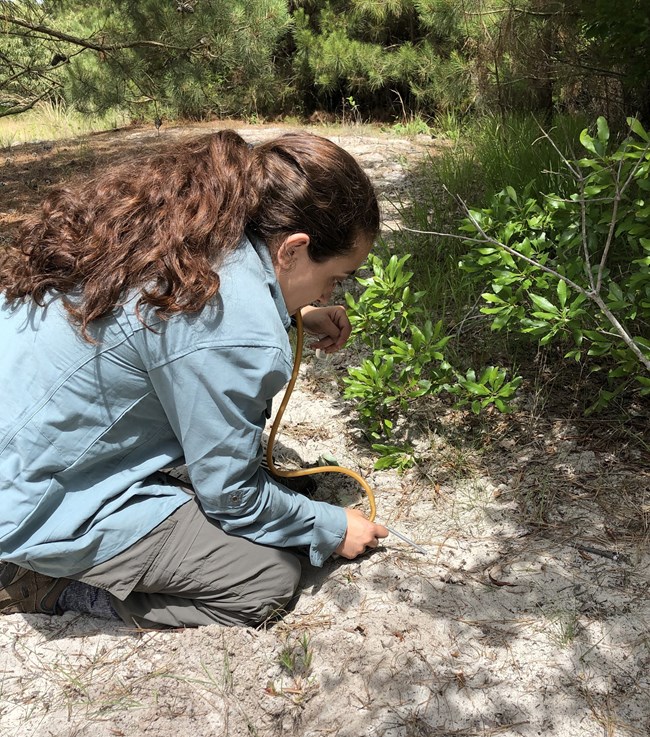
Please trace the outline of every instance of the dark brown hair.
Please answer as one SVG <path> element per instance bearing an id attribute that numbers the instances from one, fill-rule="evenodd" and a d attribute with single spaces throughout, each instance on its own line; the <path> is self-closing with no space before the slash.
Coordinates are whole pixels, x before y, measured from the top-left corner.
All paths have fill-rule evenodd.
<path id="1" fill-rule="evenodd" d="M 272 254 L 283 238 L 298 231 L 310 235 L 309 256 L 317 262 L 351 251 L 359 238 L 375 239 L 380 224 L 377 200 L 370 181 L 352 156 L 327 139 L 309 134 L 289 134 L 251 149 L 235 131 L 221 131 L 168 149 L 142 160 L 112 167 L 81 188 L 61 188 L 46 198 L 37 214 L 23 218 L 17 236 L 4 253 L 0 267 L 0 288 L 9 303 L 30 298 L 41 306 L 49 292 L 64 293 L 67 310 L 88 339 L 88 324 L 111 313 L 133 290 L 139 291 L 138 308 L 151 305 L 164 320 L 177 312 L 199 312 L 219 289 L 218 265 L 226 253 L 236 248 L 247 228 L 267 242 Z"/>
<path id="2" fill-rule="evenodd" d="M 368 178 L 351 155 L 327 139 L 307 134 L 288 134 L 253 149 L 249 183 L 259 199 L 249 218 L 249 228 L 272 246 L 289 233 L 304 232 L 310 236 L 309 255 L 313 261 L 322 262 L 351 250 L 360 236 L 375 239 L 379 228 L 379 212 L 375 193 Z"/>

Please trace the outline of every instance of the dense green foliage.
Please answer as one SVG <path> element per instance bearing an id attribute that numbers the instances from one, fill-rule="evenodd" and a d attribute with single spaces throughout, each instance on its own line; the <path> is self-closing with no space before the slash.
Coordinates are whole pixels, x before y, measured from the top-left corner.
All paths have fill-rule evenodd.
<path id="1" fill-rule="evenodd" d="M 416 462 L 413 450 L 408 442 L 409 424 L 406 420 L 416 400 L 445 392 L 452 396 L 457 407 L 469 406 L 476 415 L 492 405 L 502 412 L 510 411 L 510 401 L 522 379 L 518 377 L 508 380 L 508 370 L 494 366 L 485 367 L 477 374 L 471 367 L 464 374 L 452 366 L 445 353 L 451 336 L 445 335 L 442 319 L 433 324 L 426 316 L 422 301 L 425 292 L 414 292 L 411 287 L 414 274 L 405 267 L 411 255 L 391 256 L 385 264 L 379 256 L 371 254 L 367 263 L 372 273 L 367 277 L 358 277 L 357 281 L 364 288 L 358 299 L 348 293 L 346 298 L 350 319 L 353 326 L 352 338 L 366 345 L 371 355 L 358 366 L 352 366 L 343 380 L 345 386 L 344 397 L 353 401 L 360 420 L 379 459 L 375 465 L 376 469 L 394 467 L 403 470 Z"/>
<path id="2" fill-rule="evenodd" d="M 494 125 L 472 149 L 479 157 L 451 165 L 458 152 L 424 166 L 432 186 L 444 184 L 459 194 L 456 227 L 441 219 L 445 206 L 432 207 L 436 196 L 421 195 L 403 214 L 422 229 L 417 233 L 405 228 L 391 245 L 391 249 L 409 255 L 369 258 L 370 275 L 357 280 L 365 288 L 358 298 L 347 296 L 354 337 L 366 344 L 369 354 L 358 366 L 349 367 L 344 396 L 352 400 L 378 458 L 375 468 L 406 468 L 417 461 L 409 437 L 413 426 L 409 419 L 416 400 L 426 396 L 446 395 L 457 408 L 467 407 L 477 414 L 491 408 L 509 413 L 522 386 L 530 390 L 539 362 L 563 382 L 564 376 L 583 397 L 572 410 L 587 413 L 605 409 L 616 399 L 620 409 L 650 394 L 650 135 L 637 119 L 629 118 L 627 136 L 614 138 L 604 117 L 599 117 L 592 133 L 586 127 L 571 140 L 570 127 L 558 126 L 558 140 L 536 128 L 539 150 L 530 154 L 531 133 L 525 121 L 513 121 L 498 145 L 501 134 Z M 491 187 L 510 180 L 515 183 L 489 196 Z M 447 230 L 448 234 L 431 232 L 432 222 Z M 465 201 L 486 200 L 485 206 L 471 207 Z M 492 140 L 492 156 L 483 148 L 486 140 Z M 417 263 L 415 271 L 406 271 L 406 263 Z"/>
<path id="3" fill-rule="evenodd" d="M 650 138 L 638 121 L 631 119 L 632 136 L 612 147 L 607 122 L 601 116 L 594 136 L 584 129 L 579 139 L 587 154 L 577 160 L 564 162 L 573 190 L 565 197 L 552 192 L 520 197 L 511 186 L 497 194 L 488 208 L 470 211 L 461 229 L 472 236 L 471 249 L 462 264 L 490 285 L 482 295 L 485 305 L 481 311 L 492 317 L 492 330 L 510 329 L 543 345 L 561 344 L 567 358 L 586 363 L 589 370 L 606 369 L 610 387 L 602 391 L 593 408 L 602 407 L 631 382 L 640 385 L 642 394 L 650 394 L 650 203 L 646 200 L 650 191 Z"/>
<path id="4" fill-rule="evenodd" d="M 474 90 L 471 78 L 471 66 L 461 50 L 468 34 L 461 30 L 462 15 L 454 10 L 452 3 L 415 3 L 410 0 L 395 0 L 388 2 L 373 0 L 334 0 L 325 3 L 306 0 L 295 14 L 295 62 L 302 88 L 309 93 L 314 104 L 333 109 L 351 96 L 364 111 L 380 117 L 405 115 L 407 110 L 414 112 L 424 110 L 432 113 L 450 107 L 468 109 L 472 104 Z"/>
<path id="5" fill-rule="evenodd" d="M 91 4 L 61 0 L 0 0 L 0 114 L 18 112 L 54 95 L 77 107 L 101 110 L 114 106 L 129 109 L 135 116 L 168 114 L 181 116 L 308 114 L 316 110 L 359 119 L 381 119 L 406 123 L 419 116 L 432 118 L 449 112 L 461 116 L 479 112 L 535 111 L 548 119 L 555 110 L 605 113 L 611 121 L 623 121 L 625 114 L 650 114 L 650 6 L 642 0 L 620 3 L 614 14 L 606 0 L 281 0 L 100 0 Z"/>
<path id="6" fill-rule="evenodd" d="M 114 2 L 104 2 L 68 17 L 83 26 L 98 27 L 97 16 L 101 14 L 101 30 L 113 41 L 128 43 L 130 38 L 162 40 L 168 47 L 136 46 L 94 57 L 82 55 L 71 61 L 67 88 L 73 100 L 80 100 L 99 109 L 126 104 L 137 112 L 154 104 L 155 112 L 199 119 L 207 114 L 227 115 L 242 111 L 253 112 L 258 106 L 267 107 L 274 98 L 276 77 L 271 58 L 272 49 L 288 24 L 287 5 L 280 0 L 196 3 L 161 3 L 156 0 L 135 3 L 128 0 Z"/>

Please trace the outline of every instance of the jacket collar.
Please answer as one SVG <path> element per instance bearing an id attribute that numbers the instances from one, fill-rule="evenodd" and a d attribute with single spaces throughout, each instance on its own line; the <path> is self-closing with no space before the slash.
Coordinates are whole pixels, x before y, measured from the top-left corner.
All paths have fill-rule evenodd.
<path id="1" fill-rule="evenodd" d="M 246 238 L 256 253 L 260 261 L 264 271 L 265 277 L 265 282 L 268 286 L 271 295 L 279 315 L 285 328 L 288 329 L 291 325 L 291 320 L 282 293 L 268 247 L 264 241 L 253 234 L 246 232 Z"/>

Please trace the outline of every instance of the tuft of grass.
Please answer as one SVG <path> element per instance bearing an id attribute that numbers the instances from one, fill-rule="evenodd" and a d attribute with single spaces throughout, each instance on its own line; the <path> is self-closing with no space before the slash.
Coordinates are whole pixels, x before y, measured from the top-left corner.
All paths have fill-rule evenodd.
<path id="1" fill-rule="evenodd" d="M 420 135 L 433 135 L 434 130 L 426 120 L 419 115 L 412 115 L 412 116 L 396 122 L 386 130 L 394 134 L 410 137 Z"/>
<path id="2" fill-rule="evenodd" d="M 288 675 L 294 678 L 299 677 L 307 677 L 311 674 L 312 665 L 313 651 L 311 647 L 310 638 L 306 632 L 299 639 L 292 643 L 287 643 L 280 653 L 278 660 L 281 667 Z"/>
<path id="3" fill-rule="evenodd" d="M 425 179 L 432 175 L 454 195 L 459 195 L 472 206 L 486 206 L 494 194 L 509 185 L 519 191 L 529 187 L 532 192 L 555 191 L 563 195 L 565 184 L 560 165 L 560 156 L 543 134 L 541 124 L 533 115 L 512 115 L 505 118 L 489 115 L 473 119 L 455 133 L 455 144 L 436 159 L 434 171 L 421 173 Z M 560 151 L 572 156 L 577 145 L 581 130 L 588 126 L 588 120 L 578 116 L 557 116 L 544 130 L 552 136 Z"/>
<path id="4" fill-rule="evenodd" d="M 549 621 L 551 628 L 549 633 L 552 641 L 560 647 L 564 648 L 572 644 L 578 636 L 580 632 L 579 612 L 575 606 L 564 608 L 557 608 L 544 613 L 545 618 Z"/>
<path id="5" fill-rule="evenodd" d="M 466 126 L 461 116 L 455 110 L 447 110 L 437 114 L 432 127 L 433 131 L 438 135 L 453 141 L 458 142 L 463 135 L 464 130 Z"/>
<path id="6" fill-rule="evenodd" d="M 309 635 L 304 632 L 301 637 L 291 642 L 287 641 L 278 656 L 278 662 L 284 674 L 289 677 L 290 682 L 286 683 L 281 679 L 268 681 L 265 691 L 269 696 L 282 697 L 286 699 L 296 706 L 300 706 L 315 695 L 320 686 L 312 675 L 312 664 L 313 652 Z"/>

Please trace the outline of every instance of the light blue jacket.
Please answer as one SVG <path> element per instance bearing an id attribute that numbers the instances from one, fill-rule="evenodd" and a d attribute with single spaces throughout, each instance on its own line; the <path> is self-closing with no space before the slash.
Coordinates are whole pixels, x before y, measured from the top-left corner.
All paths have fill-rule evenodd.
<path id="1" fill-rule="evenodd" d="M 151 473 L 184 457 L 193 486 L 205 512 L 219 521 L 225 531 L 269 546 L 308 546 L 311 562 L 319 567 L 341 542 L 347 526 L 343 508 L 308 499 L 278 484 L 259 466 L 262 454 L 260 442 L 270 402 L 290 377 L 292 358 L 287 332 L 290 322 L 266 246 L 245 240 L 220 268 L 220 293 L 199 315 L 177 315 L 165 322 L 146 312 L 147 328 L 136 318 L 133 299 L 111 317 L 92 324 L 96 345 L 86 342 L 68 319 L 58 296 L 43 308 L 30 304 L 0 308 L 0 558 L 54 576 L 70 575 L 106 560 L 135 543 L 190 498 L 174 486 L 151 485 L 145 481 Z"/>

